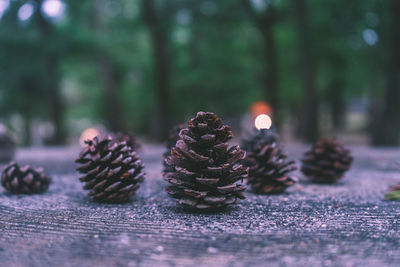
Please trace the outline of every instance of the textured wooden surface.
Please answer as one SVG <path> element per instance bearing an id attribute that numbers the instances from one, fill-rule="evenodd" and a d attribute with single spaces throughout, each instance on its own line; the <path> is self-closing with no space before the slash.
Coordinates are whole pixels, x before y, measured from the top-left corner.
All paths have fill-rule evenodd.
<path id="1" fill-rule="evenodd" d="M 130 203 L 119 205 L 109 205 L 94 203 L 86 195 L 77 179 L 78 175 L 74 170 L 73 160 L 78 150 L 74 148 L 57 148 L 45 150 L 36 149 L 19 151 L 17 158 L 21 162 L 44 166 L 54 180 L 47 194 L 31 196 L 12 196 L 2 190 L 0 194 L 0 266 L 178 266 L 182 265 L 217 266 L 400 266 L 400 202 L 383 201 L 383 194 L 388 186 L 400 180 L 400 172 L 394 162 L 400 158 L 400 150 L 375 150 L 364 148 L 354 148 L 355 165 L 339 185 L 314 185 L 303 181 L 291 188 L 287 194 L 276 196 L 256 196 L 247 191 L 247 199 L 221 213 L 202 214 L 189 212 L 177 206 L 163 191 L 165 184 L 160 175 L 162 146 L 147 146 L 143 147 L 143 157 L 146 164 L 147 178 L 137 195 Z M 293 158 L 298 159 L 305 147 L 293 146 L 287 148 Z"/>

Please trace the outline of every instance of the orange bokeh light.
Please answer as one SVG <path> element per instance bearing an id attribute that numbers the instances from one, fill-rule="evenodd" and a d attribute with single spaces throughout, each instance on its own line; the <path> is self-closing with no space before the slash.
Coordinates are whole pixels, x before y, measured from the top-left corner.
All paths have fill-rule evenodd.
<path id="1" fill-rule="evenodd" d="M 255 102 L 251 105 L 250 110 L 252 117 L 255 118 L 261 114 L 265 114 L 272 117 L 273 111 L 271 107 L 267 102 L 262 101 L 258 101 L 256 102 Z"/>

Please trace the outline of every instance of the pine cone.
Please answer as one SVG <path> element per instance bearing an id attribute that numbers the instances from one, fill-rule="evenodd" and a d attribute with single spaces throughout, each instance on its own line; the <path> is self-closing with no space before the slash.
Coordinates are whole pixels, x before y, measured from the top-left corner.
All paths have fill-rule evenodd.
<path id="1" fill-rule="evenodd" d="M 196 117 L 189 120 L 188 124 L 188 128 L 182 129 L 179 134 L 180 139 L 176 142 L 176 146 L 172 148 L 171 153 L 165 160 L 168 165 L 174 168 L 174 171 L 164 173 L 164 179 L 173 185 L 166 188 L 166 192 L 172 197 L 178 199 L 179 204 L 199 209 L 217 209 L 225 207 L 230 204 L 235 203 L 237 198 L 244 199 L 243 192 L 247 186 L 237 181 L 247 177 L 248 169 L 240 163 L 245 156 L 245 152 L 238 146 L 234 146 L 228 149 L 228 141 L 232 138 L 233 134 L 229 126 L 223 125 L 222 121 L 214 114 L 209 112 L 198 112 Z"/>
<path id="2" fill-rule="evenodd" d="M 122 132 L 116 132 L 118 133 L 111 134 L 112 138 L 116 141 L 119 142 L 123 142 L 125 141 L 127 145 L 131 147 L 134 151 L 139 151 L 141 147 L 141 146 L 137 141 L 137 139 L 135 135 L 131 132 L 124 133 Z"/>
<path id="3" fill-rule="evenodd" d="M 310 151 L 306 152 L 302 160 L 303 165 L 301 170 L 311 181 L 318 183 L 333 183 L 341 179 L 346 171 L 350 169 L 353 160 L 349 150 L 343 147 L 339 142 L 334 139 L 323 139 L 315 144 Z"/>
<path id="4" fill-rule="evenodd" d="M 144 179 L 144 174 L 143 170 L 144 166 L 134 150 L 124 142 L 116 142 L 109 136 L 105 137 L 95 137 L 93 140 L 85 141 L 86 145 L 75 162 L 82 164 L 76 169 L 85 175 L 80 180 L 85 183 L 84 189 L 91 190 L 88 195 L 93 196 L 94 200 L 103 202 L 114 203 L 119 203 L 128 201 L 132 195 L 134 195 L 140 184 Z"/>
<path id="5" fill-rule="evenodd" d="M 247 156 L 244 162 L 245 165 L 250 167 L 249 170 L 248 184 L 250 184 L 253 192 L 260 194 L 269 194 L 282 193 L 290 186 L 297 182 L 297 178 L 287 174 L 297 169 L 295 165 L 295 161 L 286 161 L 287 155 L 283 153 L 276 143 L 269 144 L 269 140 L 264 139 L 264 142 L 259 141 L 257 147 L 253 150 L 247 152 Z"/>
<path id="6" fill-rule="evenodd" d="M 4 170 L 2 174 L 2 180 L 1 180 L 3 187 L 12 193 L 17 194 L 36 194 L 44 192 L 47 190 L 51 182 L 51 179 L 45 175 L 42 168 L 33 168 L 28 165 L 21 167 L 15 162 L 11 162 Z"/>
<path id="7" fill-rule="evenodd" d="M 174 171 L 174 168 L 166 164 L 165 160 L 170 154 L 171 156 L 171 150 L 176 144 L 176 143 L 179 139 L 179 132 L 186 127 L 185 126 L 184 124 L 178 124 L 180 125 L 176 125 L 170 130 L 166 145 L 167 150 L 164 152 L 163 157 L 163 172 L 169 172 Z"/>

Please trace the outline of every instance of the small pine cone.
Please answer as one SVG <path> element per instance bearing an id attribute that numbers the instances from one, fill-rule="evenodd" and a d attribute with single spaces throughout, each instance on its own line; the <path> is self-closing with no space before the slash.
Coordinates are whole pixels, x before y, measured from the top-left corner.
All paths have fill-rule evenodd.
<path id="1" fill-rule="evenodd" d="M 179 139 L 179 132 L 186 127 L 184 124 L 178 124 L 180 125 L 176 125 L 170 130 L 166 145 L 166 149 L 167 148 L 163 155 L 163 172 L 169 172 L 174 171 L 174 168 L 165 163 L 165 159 L 170 155 L 171 155 L 171 150 L 176 144 L 176 143 Z"/>
<path id="2" fill-rule="evenodd" d="M 3 171 L 1 180 L 3 187 L 12 193 L 17 194 L 37 194 L 45 192 L 48 188 L 51 182 L 51 179 L 45 175 L 42 168 L 33 168 L 28 165 L 21 167 L 16 163 L 12 162 Z"/>
<path id="3" fill-rule="evenodd" d="M 119 203 L 128 201 L 132 195 L 134 195 L 140 184 L 144 179 L 143 165 L 136 152 L 124 142 L 114 142 L 111 136 L 105 137 L 96 137 L 92 140 L 85 141 L 86 145 L 75 162 L 81 164 L 76 170 L 85 175 L 79 179 L 86 184 L 83 189 L 90 190 L 89 195 L 93 197 L 96 201 L 111 203 Z"/>
<path id="4" fill-rule="evenodd" d="M 296 170 L 295 161 L 286 161 L 287 155 L 283 153 L 276 143 L 270 144 L 268 140 L 264 142 L 258 142 L 258 147 L 251 151 L 247 151 L 247 156 L 244 161 L 244 165 L 249 166 L 249 171 L 248 182 L 251 186 L 252 191 L 258 194 L 275 194 L 284 192 L 286 188 L 297 182 L 297 178 L 293 177 L 289 173 Z"/>
<path id="5" fill-rule="evenodd" d="M 119 132 L 112 134 L 112 137 L 115 141 L 120 142 L 127 142 L 125 143 L 133 149 L 133 150 L 138 151 L 140 150 L 141 146 L 137 141 L 137 139 L 135 135 L 131 132 L 124 133 L 120 132 Z"/>
<path id="6" fill-rule="evenodd" d="M 232 138 L 233 134 L 229 126 L 223 124 L 221 120 L 214 114 L 209 112 L 198 112 L 196 117 L 189 120 L 188 127 L 181 130 L 179 134 L 180 138 L 171 150 L 171 155 L 166 158 L 165 162 L 175 170 L 164 173 L 164 179 L 173 185 L 166 188 L 167 193 L 172 197 L 177 199 L 180 204 L 190 207 L 204 210 L 219 209 L 235 203 L 237 198 L 244 199 L 243 192 L 246 187 L 242 182 L 248 173 L 248 168 L 243 166 L 241 162 L 245 156 L 245 152 L 238 146 L 228 147 L 228 141 Z"/>
<path id="7" fill-rule="evenodd" d="M 339 142 L 334 139 L 323 139 L 315 144 L 310 151 L 306 152 L 302 160 L 303 165 L 301 170 L 305 176 L 306 176 L 312 181 L 318 183 L 333 183 L 341 179 L 346 171 L 350 169 L 353 159 L 350 153 L 349 149 L 344 148 Z"/>

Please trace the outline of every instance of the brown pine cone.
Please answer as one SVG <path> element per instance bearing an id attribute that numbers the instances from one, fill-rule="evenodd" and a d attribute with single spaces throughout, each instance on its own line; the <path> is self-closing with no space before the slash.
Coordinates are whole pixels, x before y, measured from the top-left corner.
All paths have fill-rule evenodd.
<path id="1" fill-rule="evenodd" d="M 344 148 L 339 142 L 334 139 L 323 139 L 315 144 L 310 151 L 306 152 L 302 160 L 303 165 L 301 170 L 305 176 L 306 176 L 312 181 L 318 183 L 333 183 L 341 179 L 346 171 L 350 169 L 353 159 L 350 153 L 349 149 Z"/>
<path id="2" fill-rule="evenodd" d="M 143 165 L 136 152 L 124 142 L 116 142 L 109 136 L 105 137 L 96 137 L 92 140 L 85 141 L 86 146 L 80 154 L 76 162 L 81 165 L 76 169 L 85 175 L 79 179 L 86 184 L 83 189 L 90 190 L 89 195 L 93 197 L 96 201 L 111 203 L 119 203 L 128 201 L 132 195 L 134 195 L 140 184 L 144 179 Z"/>
<path id="3" fill-rule="evenodd" d="M 171 150 L 176 144 L 176 143 L 179 139 L 179 135 L 180 131 L 186 127 L 184 124 L 178 124 L 180 125 L 176 125 L 170 130 L 166 145 L 166 149 L 167 148 L 163 155 L 163 172 L 170 172 L 175 170 L 165 162 L 165 160 L 170 154 L 171 156 Z"/>
<path id="4" fill-rule="evenodd" d="M 48 188 L 51 182 L 51 179 L 45 175 L 42 168 L 33 168 L 28 165 L 21 167 L 15 162 L 11 162 L 3 171 L 1 180 L 3 187 L 12 193 L 17 194 L 36 194 L 45 192 Z"/>
<path id="5" fill-rule="evenodd" d="M 209 112 L 198 112 L 196 117 L 189 120 L 188 127 L 181 130 L 179 135 L 180 139 L 176 142 L 176 146 L 171 149 L 171 155 L 166 158 L 166 163 L 170 166 L 174 168 L 174 171 L 164 173 L 164 179 L 173 185 L 166 188 L 167 193 L 172 197 L 178 199 L 179 204 L 199 209 L 219 209 L 235 203 L 237 198 L 244 199 L 243 192 L 246 187 L 243 183 L 243 179 L 248 176 L 248 168 L 243 166 L 241 162 L 245 156 L 245 152 L 238 146 L 228 147 L 228 141 L 232 138 L 233 134 L 229 126 L 223 124 L 221 120 L 214 114 Z"/>
<path id="6" fill-rule="evenodd" d="M 258 194 L 274 194 L 283 192 L 290 186 L 297 182 L 297 178 L 293 177 L 289 173 L 296 170 L 295 161 L 286 161 L 287 155 L 281 151 L 281 150 L 275 142 L 271 144 L 268 139 L 263 142 L 258 142 L 258 146 L 252 151 L 247 151 L 247 156 L 244 162 L 245 165 L 250 167 L 249 170 L 248 182 L 251 186 L 252 191 Z"/>

